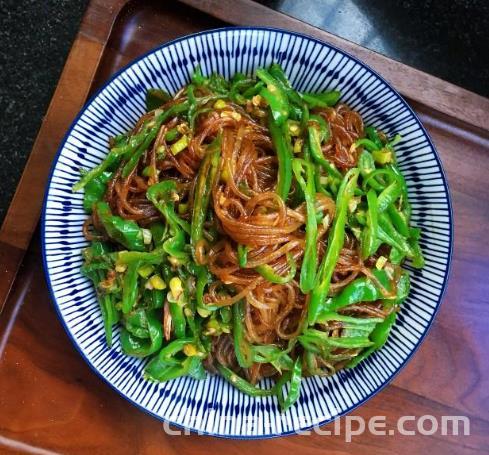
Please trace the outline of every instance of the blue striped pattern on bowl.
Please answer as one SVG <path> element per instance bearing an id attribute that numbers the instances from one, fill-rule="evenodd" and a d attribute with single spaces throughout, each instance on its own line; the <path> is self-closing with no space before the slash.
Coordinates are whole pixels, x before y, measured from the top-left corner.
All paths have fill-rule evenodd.
<path id="1" fill-rule="evenodd" d="M 452 245 L 452 227 L 450 197 L 439 158 L 427 134 L 405 101 L 378 75 L 358 60 L 327 44 L 295 33 L 272 29 L 235 28 L 211 31 L 185 37 L 166 44 L 150 52 L 115 75 L 87 104 L 75 120 L 60 148 L 52 170 L 45 201 L 42 224 L 43 253 L 47 280 L 57 312 L 75 346 L 93 369 L 125 398 L 156 417 L 183 427 L 213 435 L 241 438 L 266 437 L 286 434 L 329 421 L 351 410 L 372 396 L 389 382 L 415 351 L 425 335 L 439 306 L 447 281 Z M 275 398 L 251 398 L 239 392 L 219 377 L 209 376 L 204 382 L 183 378 L 161 384 L 146 382 L 141 375 L 146 361 L 125 356 L 121 351 L 118 331 L 112 348 L 106 347 L 101 316 L 92 285 L 79 271 L 82 262 L 80 252 L 86 244 L 81 231 L 85 216 L 82 206 L 82 194 L 72 194 L 71 187 L 79 177 L 80 168 L 92 168 L 106 156 L 108 138 L 129 129 L 145 111 L 145 91 L 151 87 L 161 87 L 172 93 L 187 82 L 196 65 L 200 64 L 205 75 L 215 71 L 229 77 L 237 71 L 248 73 L 272 62 L 281 63 L 294 86 L 299 90 L 316 91 L 336 88 L 342 91 L 342 100 L 361 113 L 366 124 L 374 125 L 390 135 L 400 133 L 403 138 L 397 148 L 399 164 L 406 178 L 413 207 L 413 222 L 422 228 L 421 245 L 426 257 L 426 266 L 420 271 L 405 265 L 412 275 L 412 290 L 401 310 L 394 328 L 385 347 L 352 370 L 342 371 L 330 378 L 313 377 L 303 381 L 300 399 L 287 413 L 281 415 Z"/>

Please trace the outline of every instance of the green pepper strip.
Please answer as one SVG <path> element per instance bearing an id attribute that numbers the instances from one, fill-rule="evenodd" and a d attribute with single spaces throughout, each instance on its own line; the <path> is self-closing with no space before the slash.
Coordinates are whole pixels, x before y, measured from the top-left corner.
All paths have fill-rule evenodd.
<path id="1" fill-rule="evenodd" d="M 140 145 L 144 138 L 144 134 L 138 134 L 128 139 L 123 135 L 116 136 L 115 146 L 110 149 L 107 156 L 99 165 L 85 173 L 77 183 L 73 187 L 72 191 L 76 192 L 82 189 L 91 181 L 95 178 L 99 177 L 102 173 L 111 168 L 116 164 L 125 156 L 129 154 Z"/>
<path id="2" fill-rule="evenodd" d="M 148 324 L 146 310 L 145 308 L 139 308 L 130 312 L 124 316 L 122 321 L 125 329 L 131 334 L 138 338 L 149 338 Z"/>
<path id="3" fill-rule="evenodd" d="M 412 266 L 416 268 L 423 268 L 425 264 L 425 260 L 420 247 L 418 240 L 410 240 L 409 244 L 413 253 L 411 260 L 412 260 Z"/>
<path id="4" fill-rule="evenodd" d="M 146 196 L 163 215 L 169 225 L 173 227 L 180 226 L 186 233 L 190 234 L 191 229 L 189 223 L 181 218 L 175 213 L 173 200 L 171 199 L 172 193 L 176 193 L 177 189 L 177 183 L 172 180 L 165 180 L 153 185 L 149 187 L 146 193 Z"/>
<path id="5" fill-rule="evenodd" d="M 345 315 L 341 314 L 340 314 L 333 311 L 329 312 L 324 312 L 322 315 L 320 320 L 318 319 L 322 324 L 329 321 L 338 321 L 344 323 L 345 326 L 351 324 L 361 326 L 367 326 L 373 323 L 374 325 L 379 322 L 381 322 L 384 320 L 381 318 L 364 318 Z"/>
<path id="6" fill-rule="evenodd" d="M 139 261 L 135 261 L 128 264 L 127 269 L 124 276 L 123 285 L 122 305 L 122 309 L 123 313 L 129 313 L 133 307 L 136 303 L 138 294 L 138 270 L 141 264 Z"/>
<path id="7" fill-rule="evenodd" d="M 314 114 L 310 114 L 310 122 L 315 126 L 319 125 L 319 143 L 327 142 L 329 139 L 331 134 L 330 130 L 330 126 L 322 116 Z"/>
<path id="8" fill-rule="evenodd" d="M 394 173 L 392 173 L 393 178 L 394 176 L 394 181 L 387 186 L 378 196 L 378 208 L 379 214 L 387 210 L 389 206 L 393 204 L 402 194 L 402 188 L 400 183 L 397 179 Z"/>
<path id="9" fill-rule="evenodd" d="M 383 270 L 374 269 L 372 272 L 384 289 L 379 288 L 374 282 L 367 277 L 362 277 L 355 280 L 350 283 L 337 295 L 327 300 L 317 318 L 316 322 L 324 322 L 324 315 L 356 303 L 363 302 L 370 302 L 385 298 L 385 292 L 389 293 L 392 292 L 392 287 L 387 273 Z"/>
<path id="10" fill-rule="evenodd" d="M 283 375 L 276 384 L 275 388 L 277 395 L 278 400 L 281 407 L 281 411 L 285 412 L 298 400 L 300 393 L 300 388 L 302 377 L 302 361 L 300 356 L 298 356 L 294 363 L 293 369 L 288 373 Z M 286 397 L 284 399 L 283 390 L 283 385 L 290 381 L 289 391 Z"/>
<path id="11" fill-rule="evenodd" d="M 320 132 L 320 125 L 316 122 L 310 122 L 308 128 L 308 136 L 311 154 L 314 160 L 324 168 L 328 174 L 331 178 L 341 179 L 342 177 L 341 173 L 327 160 L 324 157 L 321 149 Z"/>
<path id="12" fill-rule="evenodd" d="M 263 389 L 256 387 L 244 379 L 240 377 L 230 369 L 222 365 L 218 364 L 216 367 L 222 377 L 232 384 L 236 388 L 246 394 L 255 397 L 260 397 L 271 396 L 275 394 L 275 387 L 268 389 Z"/>
<path id="13" fill-rule="evenodd" d="M 180 134 L 177 127 L 174 127 L 166 132 L 165 137 L 165 141 L 170 142 L 170 143 L 176 140 L 177 138 Z"/>
<path id="14" fill-rule="evenodd" d="M 253 86 L 255 82 L 251 79 L 244 78 L 236 81 L 232 84 L 230 92 L 230 99 L 240 104 L 245 104 L 246 100 L 240 92 L 249 88 Z"/>
<path id="15" fill-rule="evenodd" d="M 161 350 L 158 355 L 159 359 L 162 361 L 170 363 L 176 364 L 179 362 L 174 357 L 178 352 L 182 351 L 185 345 L 192 343 L 193 339 L 189 337 L 181 339 L 172 341 Z"/>
<path id="16" fill-rule="evenodd" d="M 150 291 L 150 307 L 154 309 L 161 308 L 164 306 L 164 298 L 163 291 L 161 290 L 154 289 Z"/>
<path id="17" fill-rule="evenodd" d="M 378 234 L 380 240 L 395 248 L 396 248 L 406 255 L 407 257 L 412 258 L 414 257 L 414 252 L 411 246 L 405 238 L 396 230 L 391 221 L 386 213 L 379 214 L 379 227 Z"/>
<path id="18" fill-rule="evenodd" d="M 195 261 L 197 262 L 196 249 L 198 245 L 203 239 L 203 229 L 210 200 L 211 192 L 217 178 L 219 168 L 220 156 L 220 137 L 218 136 L 208 148 L 205 156 L 202 161 L 199 169 L 195 187 L 190 236 L 191 240 L 192 252 Z"/>
<path id="19" fill-rule="evenodd" d="M 188 357 L 179 364 L 175 365 L 157 364 L 157 357 L 149 363 L 145 369 L 144 374 L 146 380 L 162 382 L 178 378 L 184 376 L 189 376 L 195 379 L 200 380 L 205 379 L 206 375 L 205 371 L 202 365 L 202 360 L 196 356 Z"/>
<path id="20" fill-rule="evenodd" d="M 233 319 L 233 329 L 234 343 L 236 358 L 240 367 L 247 368 L 251 366 L 253 362 L 253 353 L 250 345 L 245 338 L 244 328 L 245 312 L 245 304 L 242 300 L 232 305 Z"/>
<path id="21" fill-rule="evenodd" d="M 335 105 L 338 101 L 341 96 L 341 92 L 337 90 L 333 90 L 320 93 L 303 93 L 302 96 L 303 100 L 308 103 L 309 107 L 313 108 L 318 107 L 322 108 L 331 107 Z"/>
<path id="22" fill-rule="evenodd" d="M 272 116 L 277 125 L 279 126 L 283 125 L 289 116 L 290 106 L 286 95 L 275 78 L 271 76 L 269 72 L 261 68 L 256 71 L 256 76 L 266 84 L 266 88 L 260 89 L 260 94 L 267 102 L 270 108 Z"/>
<path id="23" fill-rule="evenodd" d="M 252 347 L 253 353 L 253 362 L 260 363 L 271 363 L 279 373 L 282 374 L 282 370 L 292 370 L 294 363 L 292 359 L 288 354 L 296 343 L 294 341 L 289 343 L 289 347 L 285 350 L 280 349 L 278 346 L 272 345 L 255 345 Z"/>
<path id="24" fill-rule="evenodd" d="M 301 268 L 300 281 L 300 286 L 301 292 L 305 294 L 311 291 L 314 286 L 318 263 L 317 252 L 317 226 L 315 204 L 315 195 L 316 191 L 314 183 L 314 170 L 312 165 L 304 160 L 294 159 L 292 167 L 295 177 L 301 188 L 304 194 L 306 205 L 306 223 L 305 246 L 304 254 Z M 302 175 L 305 167 L 306 171 L 306 181 Z"/>
<path id="25" fill-rule="evenodd" d="M 290 253 L 287 253 L 287 261 L 289 269 L 289 272 L 284 276 L 277 274 L 271 266 L 267 264 L 257 266 L 255 269 L 260 275 L 268 281 L 272 283 L 279 284 L 285 284 L 293 280 L 296 274 L 297 266 L 295 261 L 293 257 Z"/>
<path id="26" fill-rule="evenodd" d="M 410 237 L 409 225 L 405 213 L 397 210 L 394 205 L 390 205 L 387 210 L 387 213 L 396 229 L 397 229 L 399 233 L 405 237 Z"/>
<path id="27" fill-rule="evenodd" d="M 161 248 L 157 248 L 150 252 L 124 251 L 120 251 L 112 254 L 116 262 L 122 264 L 129 264 L 134 262 L 138 262 L 142 265 L 143 264 L 151 264 L 156 265 L 162 263 L 164 258 L 163 254 L 163 250 Z"/>
<path id="28" fill-rule="evenodd" d="M 143 234 L 140 228 L 134 220 L 126 220 L 118 216 L 112 215 L 109 206 L 106 202 L 99 201 L 93 206 L 96 213 L 108 236 L 113 240 L 119 243 L 130 250 L 144 251 L 145 247 L 143 239 Z"/>
<path id="29" fill-rule="evenodd" d="M 197 101 L 194 92 L 194 87 L 192 84 L 188 84 L 186 92 L 187 92 L 187 97 L 189 105 L 188 111 L 187 113 L 187 117 L 189 124 L 190 129 L 193 130 L 194 128 L 195 121 L 197 108 Z"/>
<path id="30" fill-rule="evenodd" d="M 156 352 L 161 348 L 163 339 L 163 334 L 161 322 L 157 316 L 157 312 L 153 311 L 144 311 L 145 315 L 144 321 L 149 338 L 150 340 L 137 337 L 124 328 L 121 331 L 121 345 L 123 352 L 131 356 L 142 357 L 146 357 Z"/>
<path id="31" fill-rule="evenodd" d="M 161 89 L 151 88 L 146 93 L 146 109 L 148 112 L 156 109 L 172 99 L 171 95 L 168 94 L 165 90 Z"/>
<path id="32" fill-rule="evenodd" d="M 329 290 L 331 279 L 340 251 L 343 247 L 345 235 L 345 227 L 349 202 L 353 196 L 359 173 L 358 169 L 351 169 L 346 174 L 341 183 L 338 193 L 336 203 L 336 213 L 332 228 L 329 235 L 327 251 L 323 258 L 316 280 L 316 285 L 311 292 L 308 309 L 308 323 L 313 326 L 326 299 Z"/>
<path id="33" fill-rule="evenodd" d="M 375 163 L 371 154 L 367 150 L 363 150 L 359 157 L 358 164 L 359 169 L 364 181 L 368 179 L 369 177 L 376 169 Z M 375 178 L 369 180 L 369 185 L 377 191 L 382 191 L 384 187 L 381 183 L 376 180 Z"/>
<path id="34" fill-rule="evenodd" d="M 195 273 L 197 277 L 195 294 L 197 303 L 197 307 L 204 309 L 210 309 L 209 306 L 204 303 L 204 295 L 205 287 L 209 284 L 211 280 L 211 276 L 206 266 L 197 265 L 195 268 Z"/>
<path id="35" fill-rule="evenodd" d="M 92 281 L 97 292 L 98 301 L 100 306 L 104 324 L 104 328 L 107 344 L 110 348 L 112 344 L 112 327 L 119 319 L 118 313 L 115 307 L 114 296 L 110 294 L 102 294 L 99 290 L 98 284 L 106 278 L 106 270 L 112 268 L 112 262 L 109 253 L 109 248 L 104 242 L 94 241 L 90 246 L 83 251 L 85 262 L 82 268 L 82 273 L 88 277 Z"/>
<path id="36" fill-rule="evenodd" d="M 401 202 L 400 206 L 401 210 L 399 216 L 390 211 L 389 213 L 393 222 L 395 226 L 401 234 L 407 237 L 409 236 L 409 223 L 411 212 L 411 206 L 408 197 L 408 192 L 406 183 L 404 177 L 400 171 L 397 166 L 390 164 L 387 168 L 391 170 L 396 176 L 401 188 Z"/>
<path id="37" fill-rule="evenodd" d="M 363 360 L 368 357 L 374 352 L 380 349 L 386 342 L 391 329 L 395 322 L 396 318 L 396 313 L 392 311 L 382 322 L 378 323 L 370 335 L 370 339 L 373 344 L 366 350 L 355 357 L 347 364 L 347 368 L 352 368 L 359 364 Z"/>
<path id="38" fill-rule="evenodd" d="M 169 306 L 170 312 L 172 319 L 173 324 L 176 338 L 184 338 L 186 334 L 186 320 L 184 314 L 183 307 L 177 302 L 169 302 Z"/>
<path id="39" fill-rule="evenodd" d="M 258 81 L 255 85 L 245 90 L 242 95 L 245 99 L 249 99 L 258 94 L 265 86 L 265 85 L 262 81 Z"/>
<path id="40" fill-rule="evenodd" d="M 214 73 L 209 77 L 209 81 L 208 86 L 210 90 L 216 93 L 223 95 L 228 95 L 229 91 L 229 83 L 222 75 L 215 73 Z"/>
<path id="41" fill-rule="evenodd" d="M 369 186 L 377 190 L 375 186 L 376 182 L 378 184 L 379 192 L 385 189 L 387 185 L 384 179 L 378 180 L 379 177 L 387 177 L 389 185 L 395 180 L 395 176 L 391 170 L 387 168 L 379 168 L 381 169 L 376 169 L 371 172 L 363 179 L 362 186 L 363 190 L 366 192 Z"/>
<path id="42" fill-rule="evenodd" d="M 378 238 L 378 214 L 377 197 L 375 191 L 372 189 L 367 192 L 367 200 L 368 208 L 366 221 L 367 225 L 363 230 L 361 239 L 362 257 L 365 259 L 375 253 L 379 245 Z"/>
<path id="43" fill-rule="evenodd" d="M 91 181 L 101 175 L 121 158 L 121 154 L 113 149 L 108 152 L 108 154 L 104 161 L 83 175 L 79 181 L 73 186 L 73 192 L 77 192 L 83 188 Z"/>
<path id="44" fill-rule="evenodd" d="M 173 116 L 186 111 L 189 107 L 189 102 L 187 101 L 171 106 L 168 110 L 161 113 L 153 120 L 155 125 L 139 134 L 144 134 L 144 137 L 140 144 L 124 166 L 121 173 L 123 178 L 127 178 L 129 174 L 133 171 L 142 156 L 156 136 L 161 126 L 161 124 L 169 118 Z"/>
<path id="45" fill-rule="evenodd" d="M 290 140 L 288 140 L 288 132 L 285 132 L 286 128 L 280 126 L 274 119 L 272 115 L 269 116 L 269 128 L 273 143 L 278 159 L 278 173 L 277 192 L 281 198 L 285 201 L 287 200 L 292 181 L 292 160 L 293 154 L 291 148 Z"/>
<path id="46" fill-rule="evenodd" d="M 194 84 L 198 86 L 201 86 L 205 84 L 208 80 L 203 74 L 200 65 L 197 65 L 194 70 L 192 74 L 191 79 Z"/>
<path id="47" fill-rule="evenodd" d="M 99 176 L 93 179 L 85 185 L 85 190 L 83 200 L 83 205 L 84 209 L 87 213 L 91 213 L 95 203 L 102 200 L 107 188 L 107 183 L 112 176 L 113 172 L 102 172 Z"/>
<path id="48" fill-rule="evenodd" d="M 279 86 L 286 94 L 290 101 L 298 106 L 302 106 L 304 103 L 300 94 L 295 90 L 294 90 L 285 74 L 283 70 L 279 64 L 274 63 L 270 66 L 269 70 L 270 76 L 274 77 Z"/>
<path id="49" fill-rule="evenodd" d="M 107 345 L 111 348 L 112 342 L 112 326 L 117 323 L 119 319 L 114 300 L 114 295 L 106 294 L 99 296 L 99 302 L 101 310 L 104 323 L 104 328 Z"/>
<path id="50" fill-rule="evenodd" d="M 248 246 L 243 245 L 239 244 L 237 247 L 237 249 L 238 263 L 241 268 L 245 268 L 247 263 Z"/>
<path id="51" fill-rule="evenodd" d="M 344 348 L 349 349 L 370 347 L 373 344 L 371 340 L 365 336 L 337 337 L 331 337 L 328 333 L 316 329 L 308 328 L 298 337 L 298 339 L 302 346 L 306 349 L 313 352 L 324 355 L 329 353 L 332 348 Z"/>
<path id="52" fill-rule="evenodd" d="M 365 128 L 365 134 L 366 132 L 368 138 L 376 145 L 377 149 L 378 149 L 382 148 L 384 144 L 383 143 L 380 138 L 375 128 L 370 126 L 369 126 Z"/>
<path id="53" fill-rule="evenodd" d="M 368 151 L 373 152 L 379 150 L 379 149 L 375 143 L 369 139 L 365 138 L 361 138 L 356 141 L 355 144 L 356 147 L 361 147 L 359 146 L 366 148 Z"/>
<path id="54" fill-rule="evenodd" d="M 163 348 L 148 364 L 145 369 L 144 374 L 145 379 L 161 382 L 173 379 L 182 376 L 189 375 L 197 379 L 201 379 L 205 378 L 205 371 L 203 370 L 201 358 L 197 356 L 188 357 L 183 360 L 176 359 L 175 355 L 182 351 L 186 344 L 193 344 L 193 338 L 185 338 L 173 341 Z"/>

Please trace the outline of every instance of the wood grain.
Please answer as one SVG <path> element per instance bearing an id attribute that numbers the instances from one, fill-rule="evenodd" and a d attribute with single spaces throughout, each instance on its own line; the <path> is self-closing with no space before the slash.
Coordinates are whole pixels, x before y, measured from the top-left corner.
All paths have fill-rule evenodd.
<path id="1" fill-rule="evenodd" d="M 86 97 L 124 64 L 162 42 L 190 32 L 226 25 L 223 19 L 235 23 L 267 23 L 311 33 L 306 25 L 253 4 L 249 10 L 249 0 L 236 0 L 225 17 L 222 2 L 191 0 L 200 9 L 213 9 L 218 18 L 200 12 L 180 2 L 122 1 L 93 0 L 89 7 L 9 213 L 0 235 L 0 297 L 10 295 L 0 318 L 0 453 L 16 453 L 36 448 L 62 453 L 179 454 L 248 453 L 273 455 L 285 452 L 347 454 L 419 453 L 424 452 L 456 454 L 489 451 L 489 364 L 486 348 L 489 344 L 489 241 L 489 186 L 485 183 L 489 170 L 489 134 L 483 128 L 488 109 L 486 100 L 411 69 L 398 73 L 400 65 L 335 37 L 323 38 L 367 61 L 382 74 L 399 78 L 394 83 L 408 98 L 435 142 L 447 174 L 454 205 L 455 239 L 452 271 L 445 299 L 430 334 L 408 365 L 387 388 L 352 414 L 367 418 L 377 415 L 387 416 L 387 429 L 395 429 L 397 419 L 404 415 L 468 415 L 471 423 L 471 436 L 376 436 L 366 433 L 345 444 L 344 436 L 296 436 L 264 441 L 237 441 L 195 436 L 170 436 L 164 433 L 161 423 L 134 408 L 94 374 L 72 346 L 55 315 L 42 274 L 38 235 L 31 241 L 27 257 L 18 269 L 37 222 L 48 169 L 61 138 Z M 430 96 L 420 100 L 409 95 L 408 91 L 425 85 Z M 472 117 L 483 109 L 482 117 Z"/>
<path id="2" fill-rule="evenodd" d="M 309 35 L 339 47 L 357 57 L 377 71 L 399 91 L 405 96 L 414 101 L 429 105 L 441 112 L 463 120 L 467 123 L 485 129 L 489 129 L 489 100 L 485 98 L 416 69 L 396 61 L 296 19 L 282 13 L 274 11 L 252 0 L 241 0 L 237 2 L 233 0 L 180 0 L 184 3 L 234 25 L 248 25 L 284 28 Z"/>
<path id="3" fill-rule="evenodd" d="M 469 415 L 471 436 L 406 436 L 396 435 L 381 437 L 367 433 L 355 437 L 347 444 L 344 435 L 303 435 L 267 440 L 249 441 L 229 440 L 195 435 L 175 436 L 166 434 L 161 423 L 130 405 L 94 374 L 72 346 L 54 312 L 42 274 L 38 246 L 33 243 L 6 307 L 12 310 L 8 316 L 0 320 L 0 333 L 4 334 L 11 319 L 15 320 L 0 360 L 0 454 L 14 441 L 63 454 L 187 454 L 212 455 L 216 453 L 270 455 L 288 452 L 315 455 L 326 452 L 338 454 L 357 453 L 367 454 L 420 453 L 428 446 L 433 453 L 456 454 L 489 451 L 489 419 L 479 411 L 483 404 L 464 410 L 464 398 L 454 397 L 444 400 L 437 388 L 440 384 L 447 395 L 455 388 L 441 381 L 433 382 L 436 365 L 427 367 L 426 362 L 435 360 L 434 349 L 446 359 L 440 372 L 448 374 L 462 364 L 458 355 L 446 355 L 449 351 L 458 350 L 460 346 L 453 346 L 451 331 L 438 324 L 433 328 L 429 340 L 395 383 L 352 413 L 367 420 L 374 416 L 386 416 L 386 430 L 397 431 L 396 422 L 403 415 L 432 415 L 439 419 L 444 415 Z M 471 381 L 476 372 L 488 374 L 474 361 L 464 361 L 472 370 Z M 467 392 L 462 375 L 454 378 L 453 385 Z M 334 434 L 334 426 L 330 424 L 322 428 Z M 481 399 L 484 390 L 474 391 Z M 428 384 L 426 390 L 421 389 L 423 384 Z M 416 428 L 407 424 L 408 429 Z"/>
<path id="4" fill-rule="evenodd" d="M 42 204 L 44 191 L 54 155 L 70 124 L 86 100 L 114 19 L 124 2 L 120 0 L 113 0 L 110 8 L 103 7 L 103 2 L 92 2 L 85 15 L 79 32 L 71 49 L 64 68 L 21 178 L 0 230 L 0 255 L 2 266 L 0 270 L 0 313 L 22 260 L 24 252 L 28 247 L 38 222 Z"/>

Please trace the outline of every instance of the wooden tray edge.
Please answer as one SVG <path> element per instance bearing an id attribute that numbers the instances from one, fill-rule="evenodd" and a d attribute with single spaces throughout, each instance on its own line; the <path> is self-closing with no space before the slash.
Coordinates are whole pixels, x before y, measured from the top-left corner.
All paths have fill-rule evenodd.
<path id="1" fill-rule="evenodd" d="M 84 15 L 80 28 L 65 64 L 63 71 L 15 193 L 0 230 L 0 262 L 3 266 L 0 272 L 0 314 L 38 222 L 43 199 L 36 200 L 33 190 L 44 189 L 55 152 L 70 123 L 84 103 L 90 90 L 114 22 L 128 0 L 114 0 L 109 8 L 104 0 L 91 0 Z M 487 132 L 489 123 L 489 100 L 478 95 L 350 42 L 296 19 L 249 0 L 178 0 L 183 3 L 231 24 L 285 28 L 307 34 L 330 43 L 343 49 L 365 62 L 381 73 L 404 95 L 418 103 L 427 106 L 471 127 Z M 97 32 L 93 34 L 93 16 L 97 16 Z M 423 87 L 421 94 L 419 87 Z"/>
<path id="2" fill-rule="evenodd" d="M 489 99 L 479 95 L 380 54 L 282 13 L 273 10 L 251 0 L 179 0 L 180 2 L 232 24 L 242 26 L 258 26 L 283 28 L 302 33 L 332 44 L 353 55 L 369 65 L 406 97 L 448 115 L 453 118 L 486 131 L 489 131 Z"/>
<path id="3" fill-rule="evenodd" d="M 2 266 L 0 273 L 0 315 L 8 297 L 13 283 L 37 225 L 43 202 L 46 183 L 55 153 L 70 124 L 86 101 L 90 89 L 108 38 L 116 18 L 127 0 L 115 0 L 112 8 L 105 7 L 103 0 L 92 0 L 86 10 L 80 27 L 67 58 L 60 78 L 44 118 L 0 230 L 0 262 Z M 96 19 L 98 27 L 96 37 L 90 31 Z M 42 195 L 34 194 L 41 189 Z"/>

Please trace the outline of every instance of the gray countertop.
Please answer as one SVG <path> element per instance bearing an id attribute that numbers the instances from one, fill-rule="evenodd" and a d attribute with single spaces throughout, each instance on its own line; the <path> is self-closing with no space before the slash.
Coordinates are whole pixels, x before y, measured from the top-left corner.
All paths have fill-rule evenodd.
<path id="1" fill-rule="evenodd" d="M 485 0 L 303 0 L 260 0 L 260 2 L 364 46 L 486 96 L 489 96 L 489 2 Z M 54 90 L 87 4 L 87 0 L 0 0 L 0 123 L 2 134 L 0 138 L 0 222 L 2 221 Z"/>

